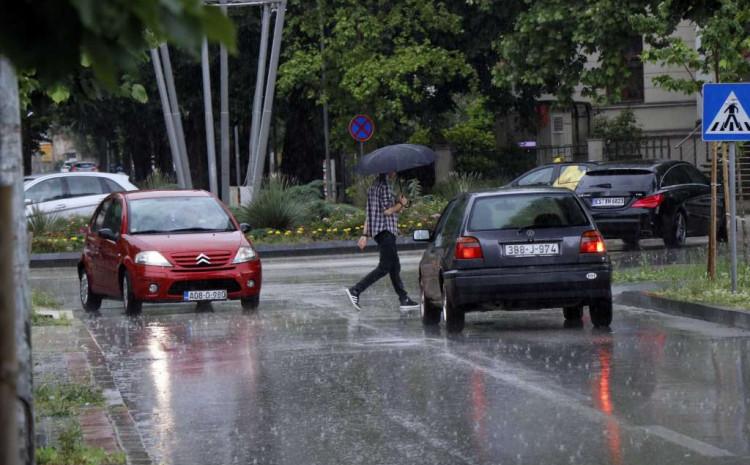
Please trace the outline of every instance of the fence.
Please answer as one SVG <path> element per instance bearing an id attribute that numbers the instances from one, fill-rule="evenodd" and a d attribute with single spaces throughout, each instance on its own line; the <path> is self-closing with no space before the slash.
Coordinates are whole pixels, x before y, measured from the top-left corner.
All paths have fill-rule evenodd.
<path id="1" fill-rule="evenodd" d="M 638 140 L 608 140 L 604 145 L 603 155 L 605 160 L 612 161 L 643 159 L 662 159 L 687 161 L 701 168 L 711 160 L 709 145 L 701 140 L 701 136 L 697 134 L 688 136 L 681 135 L 661 136 L 651 136 L 642 138 Z"/>
<path id="2" fill-rule="evenodd" d="M 588 144 L 577 144 L 575 145 L 545 146 L 540 146 L 535 148 L 537 164 L 539 165 L 556 162 L 585 161 L 588 159 Z"/>

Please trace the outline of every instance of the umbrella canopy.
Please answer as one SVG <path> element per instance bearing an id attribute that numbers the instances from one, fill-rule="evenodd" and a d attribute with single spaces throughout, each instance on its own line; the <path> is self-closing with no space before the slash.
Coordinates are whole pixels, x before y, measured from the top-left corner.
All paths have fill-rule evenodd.
<path id="1" fill-rule="evenodd" d="M 356 169 L 359 174 L 368 175 L 403 171 L 414 168 L 431 164 L 435 161 L 436 155 L 431 149 L 423 145 L 409 144 L 396 144 L 383 147 L 372 152 L 364 156 L 360 161 Z"/>

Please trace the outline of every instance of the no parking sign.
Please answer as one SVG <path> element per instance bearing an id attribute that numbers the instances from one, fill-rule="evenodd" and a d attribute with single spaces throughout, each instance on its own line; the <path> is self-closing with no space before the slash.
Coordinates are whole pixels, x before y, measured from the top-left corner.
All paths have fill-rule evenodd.
<path id="1" fill-rule="evenodd" d="M 360 114 L 353 117 L 349 124 L 348 129 L 351 136 L 357 141 L 361 143 L 365 142 L 372 138 L 375 128 L 373 120 L 367 115 Z"/>

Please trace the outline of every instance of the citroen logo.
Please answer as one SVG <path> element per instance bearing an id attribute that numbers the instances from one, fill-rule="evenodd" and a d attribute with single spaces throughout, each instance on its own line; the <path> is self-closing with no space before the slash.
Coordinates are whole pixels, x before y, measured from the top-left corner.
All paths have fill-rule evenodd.
<path id="1" fill-rule="evenodd" d="M 526 233 L 527 240 L 530 242 L 533 242 L 534 240 L 535 235 L 535 231 L 533 230 L 527 230 Z"/>
<path id="2" fill-rule="evenodd" d="M 198 265 L 204 264 L 206 265 L 210 265 L 211 263 L 210 259 L 206 254 L 202 253 L 195 258 L 197 266 Z"/>

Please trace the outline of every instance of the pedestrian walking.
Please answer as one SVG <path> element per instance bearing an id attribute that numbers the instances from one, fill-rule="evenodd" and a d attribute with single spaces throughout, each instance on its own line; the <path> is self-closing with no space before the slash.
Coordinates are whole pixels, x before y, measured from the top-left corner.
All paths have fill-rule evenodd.
<path id="1" fill-rule="evenodd" d="M 400 310 L 405 311 L 418 307 L 418 304 L 409 297 L 400 276 L 400 262 L 396 246 L 396 238 L 398 234 L 398 217 L 400 212 L 408 206 L 408 199 L 402 195 L 394 202 L 395 196 L 388 180 L 396 178 L 396 171 L 386 174 L 379 174 L 377 179 L 369 189 L 367 194 L 366 217 L 363 230 L 363 236 L 358 240 L 358 245 L 361 250 L 365 248 L 369 237 L 373 238 L 377 244 L 380 256 L 378 266 L 352 287 L 344 289 L 352 304 L 357 310 L 361 310 L 359 303 L 360 294 L 377 281 L 386 275 L 390 276 L 391 282 L 400 302 Z"/>

